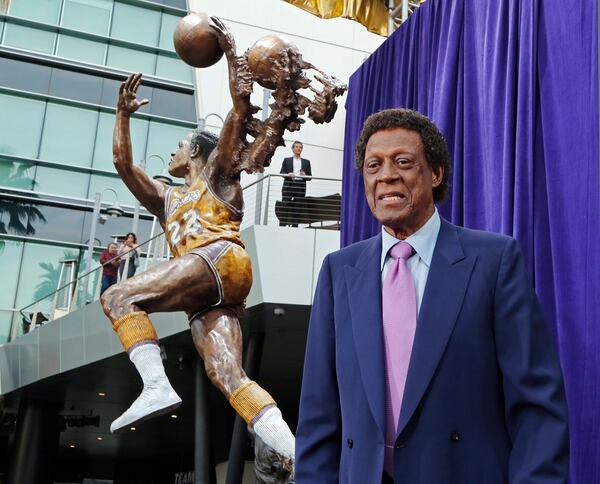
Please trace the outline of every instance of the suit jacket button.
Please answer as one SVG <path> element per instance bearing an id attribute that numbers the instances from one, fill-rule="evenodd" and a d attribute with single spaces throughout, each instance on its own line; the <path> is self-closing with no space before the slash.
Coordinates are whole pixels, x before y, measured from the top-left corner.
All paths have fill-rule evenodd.
<path id="1" fill-rule="evenodd" d="M 352 449 L 353 447 L 353 440 L 349 438 L 347 440 L 347 444 L 348 448 Z"/>
<path id="2" fill-rule="evenodd" d="M 460 434 L 457 432 L 455 431 L 451 433 L 450 437 L 451 441 L 455 442 L 459 442 L 460 438 Z"/>

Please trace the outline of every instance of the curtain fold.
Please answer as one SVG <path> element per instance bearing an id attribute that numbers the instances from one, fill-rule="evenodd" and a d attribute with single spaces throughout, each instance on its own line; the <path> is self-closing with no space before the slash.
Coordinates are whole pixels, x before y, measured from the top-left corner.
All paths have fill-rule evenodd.
<path id="1" fill-rule="evenodd" d="M 348 92 L 343 177 L 342 223 L 342 247 L 372 235 L 381 229 L 365 203 L 362 178 L 354 169 L 354 147 L 364 121 L 369 114 L 390 107 L 409 107 L 425 114 L 435 121 L 446 137 L 453 162 L 450 199 L 438 207 L 444 217 L 459 225 L 509 234 L 519 240 L 533 283 L 557 343 L 565 376 L 569 404 L 572 446 L 571 476 L 574 483 L 600 482 L 600 187 L 598 155 L 598 3 L 584 0 L 547 0 L 484 2 L 477 0 L 429 1 L 422 6 L 352 75 Z"/>

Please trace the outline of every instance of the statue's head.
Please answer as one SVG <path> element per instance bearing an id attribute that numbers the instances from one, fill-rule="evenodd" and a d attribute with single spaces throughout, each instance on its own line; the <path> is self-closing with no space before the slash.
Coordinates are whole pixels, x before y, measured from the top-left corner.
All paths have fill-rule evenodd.
<path id="1" fill-rule="evenodd" d="M 172 176 L 183 178 L 188 172 L 191 163 L 195 163 L 201 167 L 203 167 L 216 146 L 218 142 L 218 137 L 212 133 L 202 130 L 197 129 L 178 142 L 178 149 L 171 154 L 171 160 L 169 164 L 169 172 Z"/>
<path id="2" fill-rule="evenodd" d="M 259 39 L 246 51 L 245 55 L 248 67 L 254 80 L 264 87 L 270 89 L 274 89 L 287 85 L 294 89 L 307 87 L 310 81 L 304 74 L 303 70 L 313 66 L 304 61 L 297 47 L 285 37 L 275 34 L 270 34 Z"/>

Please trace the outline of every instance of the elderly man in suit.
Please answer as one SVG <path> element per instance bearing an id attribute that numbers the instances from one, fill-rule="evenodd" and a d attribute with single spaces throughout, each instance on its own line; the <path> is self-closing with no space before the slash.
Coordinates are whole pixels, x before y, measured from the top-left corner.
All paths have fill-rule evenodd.
<path id="1" fill-rule="evenodd" d="M 296 441 L 296 483 L 425 484 L 567 483 L 569 450 L 566 401 L 559 361 L 515 240 L 509 237 L 457 227 L 440 218 L 433 202 L 444 200 L 448 187 L 450 160 L 443 136 L 430 120 L 414 111 L 397 109 L 378 112 L 366 120 L 356 150 L 356 163 L 363 176 L 368 206 L 383 227 L 381 234 L 326 256 L 321 270 L 310 321 Z"/>
<path id="2" fill-rule="evenodd" d="M 293 218 L 292 209 L 294 199 L 304 197 L 306 193 L 306 183 L 311 178 L 303 178 L 312 176 L 310 160 L 300 157 L 304 146 L 300 141 L 294 141 L 292 148 L 293 156 L 284 158 L 280 172 L 280 174 L 287 175 L 283 182 L 282 193 L 282 201 L 290 218 Z M 296 228 L 297 224 L 290 223 L 286 220 L 281 220 L 279 226 L 289 225 Z"/>

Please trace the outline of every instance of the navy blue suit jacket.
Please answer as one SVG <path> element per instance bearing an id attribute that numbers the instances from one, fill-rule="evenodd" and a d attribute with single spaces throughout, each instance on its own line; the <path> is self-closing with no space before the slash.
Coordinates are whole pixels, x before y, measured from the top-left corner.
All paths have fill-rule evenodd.
<path id="1" fill-rule="evenodd" d="M 421 306 L 399 421 L 394 459 L 396 484 L 566 483 L 568 471 L 568 434 L 566 402 L 561 372 L 554 346 L 526 272 L 516 240 L 505 236 L 460 228 L 442 220 Z M 331 483 L 380 484 L 383 470 L 385 422 L 384 358 L 381 307 L 381 234 L 328 255 L 322 266 L 311 315 L 304 370 L 296 445 L 296 484 Z"/>

